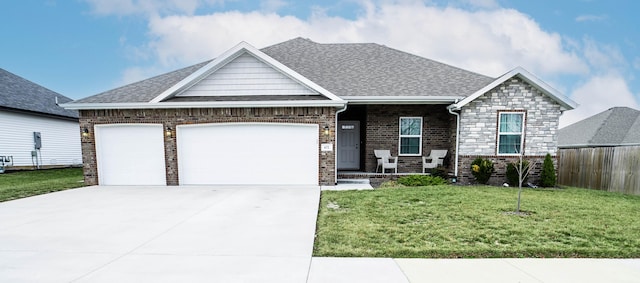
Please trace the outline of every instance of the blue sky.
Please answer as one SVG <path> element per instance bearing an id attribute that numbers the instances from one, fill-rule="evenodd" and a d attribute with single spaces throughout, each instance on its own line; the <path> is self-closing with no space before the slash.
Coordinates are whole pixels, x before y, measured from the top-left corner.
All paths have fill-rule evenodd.
<path id="1" fill-rule="evenodd" d="M 300 36 L 322 43 L 374 42 L 487 75 L 496 77 L 517 66 L 522 66 L 580 104 L 580 108 L 563 114 L 561 126 L 616 106 L 640 107 L 640 32 L 636 31 L 640 23 L 634 12 L 640 10 L 640 2 L 632 0 L 603 1 L 599 0 L 530 1 L 526 0 L 462 0 L 446 1 L 390 0 L 347 0 L 323 1 L 265 0 L 261 1 L 215 0 L 45 0 L 41 1 L 4 1 L 0 14 L 2 42 L 0 46 L 0 67 L 74 99 L 85 97 L 125 84 L 215 57 L 243 40 L 259 48 Z"/>

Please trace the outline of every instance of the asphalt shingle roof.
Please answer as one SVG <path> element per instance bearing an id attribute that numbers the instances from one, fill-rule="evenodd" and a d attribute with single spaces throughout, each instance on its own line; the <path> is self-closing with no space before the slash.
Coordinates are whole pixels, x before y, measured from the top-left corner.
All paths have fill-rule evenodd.
<path id="1" fill-rule="evenodd" d="M 559 147 L 578 147 L 601 146 L 614 146 L 623 145 L 640 144 L 640 111 L 626 107 L 615 107 L 568 126 L 559 130 L 558 135 L 558 143 Z"/>
<path id="2" fill-rule="evenodd" d="M 263 52 L 335 94 L 341 96 L 468 96 L 490 83 L 495 79 L 381 45 L 372 43 L 358 44 L 321 44 L 302 38 L 296 38 L 291 40 L 262 49 Z"/>
<path id="3" fill-rule="evenodd" d="M 89 97 L 74 101 L 73 103 L 124 103 L 149 102 L 163 92 L 179 82 L 211 61 L 206 61 L 194 65 L 137 82 L 130 84 L 111 90 L 100 93 Z"/>
<path id="4" fill-rule="evenodd" d="M 78 118 L 78 112 L 73 110 L 68 110 L 56 105 L 56 96 L 59 104 L 66 103 L 73 100 L 53 91 L 0 68 L 0 108 L 10 109 L 72 118 Z"/>
<path id="5" fill-rule="evenodd" d="M 492 82 L 492 78 L 431 60 L 373 43 L 361 44 L 319 44 L 303 38 L 297 38 L 261 49 L 265 53 L 290 68 L 335 94 L 339 96 L 466 96 Z M 125 103 L 148 102 L 211 61 L 201 63 L 108 91 L 73 102 L 74 103 Z"/>

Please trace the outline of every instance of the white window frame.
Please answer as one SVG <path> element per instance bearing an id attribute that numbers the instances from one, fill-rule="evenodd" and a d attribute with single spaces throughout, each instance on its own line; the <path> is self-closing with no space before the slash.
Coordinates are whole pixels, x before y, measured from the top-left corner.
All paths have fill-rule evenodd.
<path id="1" fill-rule="evenodd" d="M 400 117 L 399 120 L 399 128 L 398 149 L 398 155 L 401 156 L 421 156 L 422 154 L 422 145 L 423 123 L 423 118 L 421 117 Z M 404 119 L 419 119 L 420 123 L 420 133 L 417 135 L 403 135 L 402 132 L 402 120 Z M 419 138 L 419 148 L 418 153 L 414 154 L 413 153 L 409 154 L 403 154 L 402 151 L 402 143 L 401 145 L 402 138 Z"/>
<path id="2" fill-rule="evenodd" d="M 496 151 L 497 155 L 504 156 L 515 156 L 520 155 L 523 151 L 524 147 L 526 120 L 526 116 L 524 111 L 507 111 L 503 112 L 499 112 L 497 124 L 497 136 Z M 500 132 L 500 127 L 501 119 L 502 115 L 520 115 L 522 118 L 522 122 L 520 132 Z M 518 153 L 500 153 L 500 143 L 501 137 L 507 135 L 520 135 L 520 147 Z"/>

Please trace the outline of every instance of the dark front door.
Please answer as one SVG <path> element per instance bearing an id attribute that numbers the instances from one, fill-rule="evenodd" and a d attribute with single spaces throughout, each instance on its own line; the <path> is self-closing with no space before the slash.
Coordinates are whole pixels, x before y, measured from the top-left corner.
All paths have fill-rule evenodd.
<path id="1" fill-rule="evenodd" d="M 338 144 L 337 148 L 338 152 L 338 159 L 337 166 L 339 170 L 359 170 L 360 164 L 360 121 L 338 121 Z"/>

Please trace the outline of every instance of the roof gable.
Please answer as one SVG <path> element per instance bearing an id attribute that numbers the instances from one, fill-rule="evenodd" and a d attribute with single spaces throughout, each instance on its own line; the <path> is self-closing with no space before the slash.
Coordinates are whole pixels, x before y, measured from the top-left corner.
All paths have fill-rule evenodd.
<path id="1" fill-rule="evenodd" d="M 291 88 L 299 90 L 306 89 L 306 94 L 320 94 L 334 101 L 344 101 L 325 89 L 279 62 L 244 41 L 240 43 L 217 58 L 208 63 L 150 101 L 150 103 L 160 103 L 173 97 L 180 96 L 196 96 L 201 89 L 208 83 L 207 79 L 219 79 L 229 73 L 224 70 L 230 70 L 236 71 L 239 66 L 242 70 L 242 62 L 250 62 L 264 70 L 271 69 L 265 72 L 271 75 L 278 73 L 281 74 L 280 79 L 287 79 L 287 82 Z M 273 95 L 273 91 L 271 93 L 254 89 L 249 90 L 249 95 Z M 220 91 L 229 91 L 228 86 L 222 87 L 219 85 L 214 88 Z M 226 94 L 230 96 L 246 95 L 247 93 L 234 92 Z M 251 88 L 246 80 L 241 84 L 245 88 Z M 236 78 L 240 77 L 246 79 L 247 75 L 239 74 Z M 216 96 L 215 92 L 206 96 Z M 291 93 L 285 93 L 282 95 L 291 95 Z M 193 91 L 189 91 L 194 87 Z"/>
<path id="2" fill-rule="evenodd" d="M 31 112 L 41 114 L 57 116 L 68 118 L 78 118 L 78 113 L 75 111 L 64 109 L 57 104 L 62 103 L 70 102 L 71 99 L 58 93 L 41 86 L 0 68 L 0 108 Z"/>
<path id="3" fill-rule="evenodd" d="M 248 53 L 244 53 L 182 92 L 177 94 L 176 97 L 219 96 L 236 96 L 281 95 L 318 95 L 318 92 L 292 79 L 285 74 L 275 69 Z"/>
<path id="4" fill-rule="evenodd" d="M 474 93 L 458 102 L 449 106 L 450 109 L 459 109 L 503 83 L 512 78 L 517 76 L 530 84 L 568 110 L 573 109 L 577 107 L 577 103 L 576 103 L 567 97 L 561 94 L 550 86 L 539 79 L 521 67 L 517 67 L 493 81 L 489 84 L 478 90 Z"/>
<path id="5" fill-rule="evenodd" d="M 615 107 L 558 130 L 558 141 L 559 147 L 583 147 L 631 145 L 640 145 L 640 111 L 626 107 Z"/>

